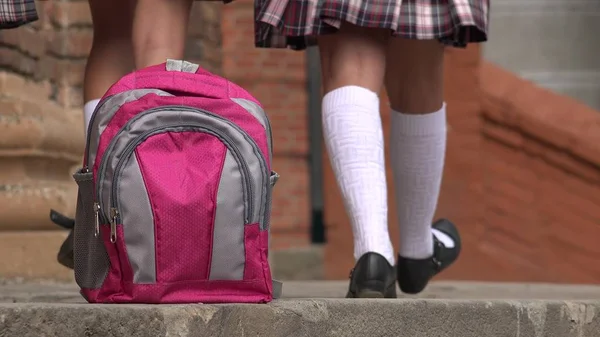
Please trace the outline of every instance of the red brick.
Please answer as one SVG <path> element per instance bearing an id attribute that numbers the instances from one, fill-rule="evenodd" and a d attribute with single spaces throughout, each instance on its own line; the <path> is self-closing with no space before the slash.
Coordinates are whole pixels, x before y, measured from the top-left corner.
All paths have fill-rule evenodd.
<path id="1" fill-rule="evenodd" d="M 310 223 L 309 187 L 308 176 L 308 163 L 305 158 L 297 158 L 275 157 L 273 163 L 273 169 L 279 173 L 281 177 L 274 189 L 273 195 L 272 220 L 271 220 L 273 231 L 295 229 L 293 230 L 301 229 L 306 230 L 307 236 Z"/>
<path id="2" fill-rule="evenodd" d="M 45 36 L 37 31 L 28 27 L 24 27 L 19 29 L 12 29 L 3 31 L 2 40 L 5 45 L 14 47 L 24 54 L 35 57 L 41 57 L 45 50 Z"/>
<path id="3" fill-rule="evenodd" d="M 543 271 L 544 265 L 540 265 L 540 261 L 536 257 L 536 249 L 528 241 L 524 241 L 517 230 L 513 234 L 500 226 L 488 229 L 482 244 L 492 246 L 501 251 L 496 257 L 510 261 L 510 263 L 521 269 L 527 269 L 530 271 L 536 270 Z"/>
<path id="4" fill-rule="evenodd" d="M 563 221 L 580 220 L 596 223 L 600 226 L 600 214 L 597 210 L 600 206 L 598 198 L 598 191 L 600 188 L 596 186 L 583 190 L 579 193 L 571 193 L 562 186 L 557 184 L 553 181 L 541 181 L 541 188 L 539 201 L 545 212 L 548 217 L 553 215 L 560 217 Z M 587 192 L 595 195 L 586 196 Z"/>
<path id="5" fill-rule="evenodd" d="M 486 191 L 504 196 L 515 202 L 516 202 L 525 207 L 535 204 L 536 199 L 536 195 L 535 191 L 536 183 L 535 181 L 525 184 L 520 184 L 509 181 L 507 181 L 505 176 L 490 175 L 492 174 L 486 176 L 486 180 L 484 183 L 486 187 Z"/>
<path id="6" fill-rule="evenodd" d="M 50 46 L 50 50 L 53 54 L 61 57 L 66 56 L 72 58 L 84 58 L 88 55 L 92 45 L 93 37 L 92 31 L 88 29 L 64 29 L 59 31 L 55 31 L 52 38 Z"/>
<path id="7" fill-rule="evenodd" d="M 482 127 L 482 132 L 485 136 L 495 140 L 503 143 L 512 147 L 519 148 L 523 146 L 525 141 L 523 135 L 519 132 L 517 130 L 511 129 L 501 125 L 493 123 L 484 123 Z"/>
<path id="8" fill-rule="evenodd" d="M 66 28 L 72 26 L 78 26 L 91 27 L 91 15 L 89 5 L 87 1 L 71 1 L 67 2 L 54 2 L 53 10 L 51 20 L 56 26 Z"/>
<path id="9" fill-rule="evenodd" d="M 307 231 L 298 231 L 300 232 L 286 233 L 280 234 L 276 232 L 272 233 L 271 240 L 271 250 L 278 250 L 308 246 L 310 243 L 309 236 L 307 235 Z"/>
<path id="10" fill-rule="evenodd" d="M 35 76 L 37 65 L 35 59 L 27 56 L 14 49 L 0 48 L 0 66 L 5 69 L 10 69 L 22 74 L 26 74 L 31 77 Z"/>
<path id="11" fill-rule="evenodd" d="M 583 179 L 593 182 L 600 182 L 600 171 L 597 167 L 572 157 L 574 156 L 570 153 L 556 149 L 552 149 L 544 153 L 544 159 L 553 165 L 559 167 L 580 177 Z"/>
<path id="12" fill-rule="evenodd" d="M 45 78 L 47 78 L 53 82 L 71 86 L 83 86 L 83 74 L 85 70 L 86 62 L 85 60 L 68 60 L 51 57 L 44 57 L 39 64 L 41 69 L 40 70 Z"/>
<path id="13" fill-rule="evenodd" d="M 83 93 L 82 88 L 78 88 L 72 87 L 65 85 L 57 85 L 56 88 L 57 90 L 55 98 L 56 102 L 60 105 L 68 108 L 75 107 L 82 105 L 83 99 Z"/>
<path id="14" fill-rule="evenodd" d="M 597 254 L 582 247 L 581 242 L 570 242 L 554 236 L 548 239 L 549 245 L 547 250 L 547 254 L 552 257 L 552 261 L 555 271 L 560 273 L 561 282 L 574 282 L 571 280 L 576 279 L 578 283 L 597 283 L 596 275 L 600 274 L 600 267 L 597 262 Z M 553 226 L 552 228 L 557 228 Z"/>
<path id="15" fill-rule="evenodd" d="M 512 161 L 508 158 L 497 155 L 492 152 L 489 155 L 485 156 L 485 163 L 486 173 L 491 176 L 501 177 L 505 181 L 525 185 L 532 185 L 537 184 L 539 177 L 533 172 L 531 168 L 522 165 L 518 162 Z"/>
<path id="16" fill-rule="evenodd" d="M 547 269 L 520 256 L 519 252 L 513 251 L 510 246 L 504 245 L 499 240 L 496 242 L 484 242 L 479 245 L 477 253 L 482 261 L 476 262 L 478 267 L 476 270 L 474 279 L 484 281 L 507 282 L 518 282 L 524 280 L 528 280 L 531 282 L 540 282 L 544 281 L 548 282 L 548 277 L 544 273 Z"/>

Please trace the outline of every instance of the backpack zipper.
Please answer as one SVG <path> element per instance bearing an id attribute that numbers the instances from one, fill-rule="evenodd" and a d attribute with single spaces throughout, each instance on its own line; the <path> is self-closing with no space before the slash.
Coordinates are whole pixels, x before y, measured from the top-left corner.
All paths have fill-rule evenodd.
<path id="1" fill-rule="evenodd" d="M 110 211 L 111 215 L 110 226 L 110 242 L 114 244 L 116 241 L 117 237 L 116 226 L 119 213 L 117 209 L 113 207 L 111 207 Z"/>

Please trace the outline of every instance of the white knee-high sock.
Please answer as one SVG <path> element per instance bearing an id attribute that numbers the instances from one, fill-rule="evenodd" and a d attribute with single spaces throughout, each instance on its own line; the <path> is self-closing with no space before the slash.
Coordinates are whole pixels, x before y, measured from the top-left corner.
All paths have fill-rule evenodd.
<path id="1" fill-rule="evenodd" d="M 86 136 L 88 134 L 87 133 L 90 121 L 94 111 L 100 100 L 101 99 L 95 99 L 85 103 L 84 108 L 84 130 Z"/>
<path id="2" fill-rule="evenodd" d="M 327 93 L 323 99 L 322 110 L 324 139 L 330 158 L 351 222 L 354 238 L 354 255 L 356 260 L 368 252 L 375 252 L 384 256 L 394 266 L 394 254 L 388 231 L 387 212 L 387 191 L 384 160 L 383 135 L 379 107 L 379 99 L 377 94 L 367 89 L 356 86 L 346 86 Z"/>
<path id="3" fill-rule="evenodd" d="M 433 234 L 447 247 L 451 247 L 453 243 L 449 236 L 431 228 L 432 223 L 438 200 L 442 178 L 444 164 L 447 133 L 445 103 L 440 110 L 432 113 L 421 115 L 404 114 L 396 111 L 392 111 L 392 124 L 390 141 L 391 158 L 393 171 L 398 219 L 401 238 L 399 255 L 406 258 L 419 259 L 427 258 L 433 255 Z"/>

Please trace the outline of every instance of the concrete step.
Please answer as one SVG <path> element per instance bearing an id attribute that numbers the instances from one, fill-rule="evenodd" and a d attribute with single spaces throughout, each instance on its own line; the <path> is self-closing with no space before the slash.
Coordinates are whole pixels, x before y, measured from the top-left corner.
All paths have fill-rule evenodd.
<path id="1" fill-rule="evenodd" d="M 539 284 L 506 284 L 459 282 L 435 282 L 420 296 L 405 297 L 397 300 L 350 300 L 341 298 L 345 294 L 347 281 L 284 282 L 284 298 L 267 305 L 92 305 L 84 303 L 73 284 L 31 283 L 22 284 L 7 282 L 0 286 L 0 336 L 16 337 L 39 336 L 145 336 L 213 337 L 218 336 L 320 336 L 466 337 L 528 337 L 596 337 L 600 335 L 600 287 Z"/>

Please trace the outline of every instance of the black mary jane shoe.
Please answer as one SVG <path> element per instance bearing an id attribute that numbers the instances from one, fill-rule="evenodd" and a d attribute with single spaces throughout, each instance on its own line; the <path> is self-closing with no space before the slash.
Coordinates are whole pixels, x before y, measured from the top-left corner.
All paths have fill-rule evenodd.
<path id="1" fill-rule="evenodd" d="M 459 233 L 455 225 L 446 219 L 442 219 L 435 222 L 432 227 L 449 236 L 454 242 L 454 247 L 447 247 L 434 236 L 434 252 L 432 257 L 424 259 L 411 259 L 398 256 L 397 269 L 397 279 L 401 292 L 408 294 L 417 294 L 424 290 L 430 280 L 436 275 L 448 267 L 457 260 L 461 250 L 461 242 Z"/>
<path id="2" fill-rule="evenodd" d="M 394 268 L 389 263 L 386 258 L 379 254 L 374 252 L 368 252 L 360 257 L 350 275 L 350 283 L 348 292 L 346 298 L 397 298 L 395 281 Z"/>

